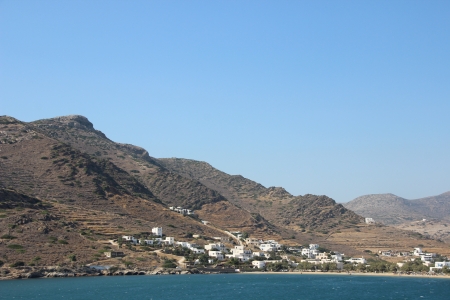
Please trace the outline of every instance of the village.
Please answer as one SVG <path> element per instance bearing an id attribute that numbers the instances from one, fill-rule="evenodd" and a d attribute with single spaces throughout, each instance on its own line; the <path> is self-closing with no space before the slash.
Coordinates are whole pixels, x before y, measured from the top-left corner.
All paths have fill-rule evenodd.
<path id="1" fill-rule="evenodd" d="M 248 237 L 240 232 L 227 232 L 230 236 L 218 237 L 212 237 L 212 241 L 194 233 L 189 241 L 176 241 L 174 237 L 164 236 L 162 227 L 153 227 L 150 235 L 145 237 L 128 235 L 120 236 L 117 240 L 118 246 L 130 249 L 134 247 L 151 247 L 159 252 L 184 257 L 182 264 L 174 260 L 166 262 L 165 267 L 181 269 L 198 268 L 232 268 L 235 272 L 268 271 L 333 271 L 386 272 L 402 272 L 406 273 L 419 272 L 439 273 L 443 272 L 447 273 L 450 268 L 450 263 L 447 258 L 435 253 L 427 253 L 418 247 L 409 252 L 401 251 L 382 251 L 368 258 L 360 257 L 348 257 L 343 253 L 337 251 L 326 249 L 317 244 L 286 246 L 274 240 L 265 240 Z M 107 258 L 121 258 L 125 256 L 124 252 L 118 251 L 109 251 L 104 253 Z M 378 258 L 389 257 L 403 257 L 403 262 L 392 263 L 382 260 L 374 260 L 374 256 Z M 186 210 L 178 213 L 187 214 Z"/>

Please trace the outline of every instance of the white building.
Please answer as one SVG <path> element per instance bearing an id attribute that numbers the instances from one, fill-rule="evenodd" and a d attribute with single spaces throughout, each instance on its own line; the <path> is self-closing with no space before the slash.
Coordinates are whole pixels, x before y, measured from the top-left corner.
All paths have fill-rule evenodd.
<path id="1" fill-rule="evenodd" d="M 211 251 L 211 249 L 208 253 L 209 256 L 212 257 L 216 258 L 218 260 L 224 260 L 224 256 L 222 252 L 220 251 Z"/>
<path id="2" fill-rule="evenodd" d="M 419 256 L 423 253 L 421 248 L 414 248 L 414 250 L 413 255 L 415 256 Z"/>
<path id="3" fill-rule="evenodd" d="M 276 245 L 272 244 L 260 244 L 259 247 L 262 251 L 266 252 L 277 251 L 277 249 Z"/>
<path id="4" fill-rule="evenodd" d="M 224 244 L 222 243 L 211 243 L 207 245 L 206 244 L 204 248 L 207 250 L 211 250 L 216 249 L 219 251 L 226 251 L 226 248 Z"/>
<path id="5" fill-rule="evenodd" d="M 168 208 L 171 210 L 177 212 L 184 215 L 190 215 L 194 214 L 192 210 L 188 209 L 185 209 L 181 207 L 172 207 L 172 206 Z"/>
<path id="6" fill-rule="evenodd" d="M 174 237 L 166 237 L 164 241 L 165 244 L 168 245 L 173 245 L 175 241 L 174 242 Z"/>
<path id="7" fill-rule="evenodd" d="M 317 255 L 319 255 L 319 251 L 317 249 L 303 248 L 301 254 L 306 257 L 311 259 L 316 258 Z"/>
<path id="8" fill-rule="evenodd" d="M 433 272 L 442 270 L 442 268 L 446 266 L 448 268 L 450 268 L 450 262 L 435 262 L 435 266 L 434 267 L 430 267 L 430 272 Z"/>
<path id="9" fill-rule="evenodd" d="M 252 252 L 253 251 L 244 249 L 244 246 L 236 246 L 232 249 L 231 250 L 232 254 L 227 254 L 226 257 L 231 258 L 236 258 L 240 260 L 241 261 L 247 261 L 251 259 L 252 257 Z"/>
<path id="10" fill-rule="evenodd" d="M 203 249 L 192 247 L 188 248 L 195 254 L 204 254 L 205 252 L 205 250 Z"/>
<path id="11" fill-rule="evenodd" d="M 247 238 L 246 240 L 245 238 L 245 243 L 246 241 L 247 245 L 253 245 L 258 246 L 260 245 L 262 241 L 258 239 L 254 238 Z"/>
<path id="12" fill-rule="evenodd" d="M 317 254 L 315 258 L 320 260 L 324 259 L 328 259 L 328 253 L 324 252 L 323 253 L 319 253 L 318 256 Z"/>
<path id="13" fill-rule="evenodd" d="M 191 247 L 191 244 L 188 242 L 176 242 L 176 245 L 178 245 L 182 247 L 187 248 Z"/>
<path id="14" fill-rule="evenodd" d="M 155 227 L 151 229 L 153 230 L 152 231 L 153 235 L 160 236 L 162 236 L 162 227 Z"/>
<path id="15" fill-rule="evenodd" d="M 355 264 L 365 264 L 367 263 L 366 259 L 362 257 L 363 258 L 351 258 L 348 260 L 346 260 L 347 262 Z"/>
<path id="16" fill-rule="evenodd" d="M 132 236 L 128 236 L 124 235 L 123 237 L 122 235 L 122 239 L 127 242 L 132 242 L 130 243 L 136 244 L 138 243 L 138 239 L 136 239 L 136 238 Z"/>
<path id="17" fill-rule="evenodd" d="M 343 259 L 344 254 L 342 254 L 338 252 L 334 252 L 334 255 L 331 255 L 331 259 L 337 262 L 341 262 Z"/>
<path id="18" fill-rule="evenodd" d="M 420 256 L 421 260 L 425 262 L 431 262 L 436 255 L 435 253 L 422 253 Z"/>
<path id="19" fill-rule="evenodd" d="M 374 218 L 365 218 L 365 223 L 368 224 L 373 224 L 376 222 L 372 219 Z"/>
<path id="20" fill-rule="evenodd" d="M 258 269 L 264 268 L 266 264 L 265 261 L 258 261 L 254 260 L 256 261 L 252 261 L 252 266 L 255 268 L 260 268 Z"/>

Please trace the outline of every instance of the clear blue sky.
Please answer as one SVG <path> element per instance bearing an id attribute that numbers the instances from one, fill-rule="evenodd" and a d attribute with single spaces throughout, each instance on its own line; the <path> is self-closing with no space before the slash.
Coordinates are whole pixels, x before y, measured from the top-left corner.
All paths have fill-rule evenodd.
<path id="1" fill-rule="evenodd" d="M 112 140 L 143 146 L 153 157 L 179 157 L 205 161 L 230 174 L 239 174 L 268 186 L 282 186 L 295 195 L 310 193 L 327 195 L 342 203 L 364 194 L 390 192 L 410 199 L 439 194 L 450 190 L 450 1 L 133 1 L 0 1 L 0 113 L 26 121 L 71 114 L 83 114 Z"/>

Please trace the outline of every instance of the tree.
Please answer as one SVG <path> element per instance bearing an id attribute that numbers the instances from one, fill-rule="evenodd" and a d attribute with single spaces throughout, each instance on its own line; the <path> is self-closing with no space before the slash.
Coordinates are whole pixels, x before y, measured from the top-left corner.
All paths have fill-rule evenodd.
<path id="1" fill-rule="evenodd" d="M 349 271 L 353 271 L 354 269 L 354 267 L 352 263 L 347 263 L 349 264 L 344 264 L 343 268 L 345 269 L 343 270 Z"/>
<path id="2" fill-rule="evenodd" d="M 200 263 L 205 264 L 207 264 L 209 260 L 209 256 L 206 254 L 201 254 L 199 257 L 199 259 Z"/>
<path id="3" fill-rule="evenodd" d="M 176 268 L 177 266 L 174 262 L 173 260 L 165 259 L 163 265 L 164 268 Z"/>

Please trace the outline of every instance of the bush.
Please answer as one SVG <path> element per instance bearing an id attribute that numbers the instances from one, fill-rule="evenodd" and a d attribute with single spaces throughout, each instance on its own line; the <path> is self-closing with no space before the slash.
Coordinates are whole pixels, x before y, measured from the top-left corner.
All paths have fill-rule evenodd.
<path id="1" fill-rule="evenodd" d="M 74 254 L 72 254 L 68 256 L 69 260 L 73 262 L 77 260 L 76 257 L 76 255 Z"/>
<path id="2" fill-rule="evenodd" d="M 15 244 L 11 244 L 7 246 L 8 248 L 18 250 L 23 249 L 23 246 L 21 245 Z"/>
<path id="3" fill-rule="evenodd" d="M 166 268 L 175 268 L 178 266 L 171 260 L 165 260 L 163 264 L 163 267 Z"/>
<path id="4" fill-rule="evenodd" d="M 4 264 L 4 262 L 0 260 L 0 266 L 1 268 Z"/>
<path id="5" fill-rule="evenodd" d="M 25 264 L 25 263 L 21 261 L 18 261 L 10 265 L 10 267 L 15 267 L 24 266 Z"/>
<path id="6" fill-rule="evenodd" d="M 58 240 L 58 243 L 61 244 L 67 244 L 69 243 L 65 240 Z"/>
<path id="7" fill-rule="evenodd" d="M 0 237 L 3 239 L 7 239 L 11 240 L 17 238 L 13 236 L 8 234 L 6 234 Z"/>

